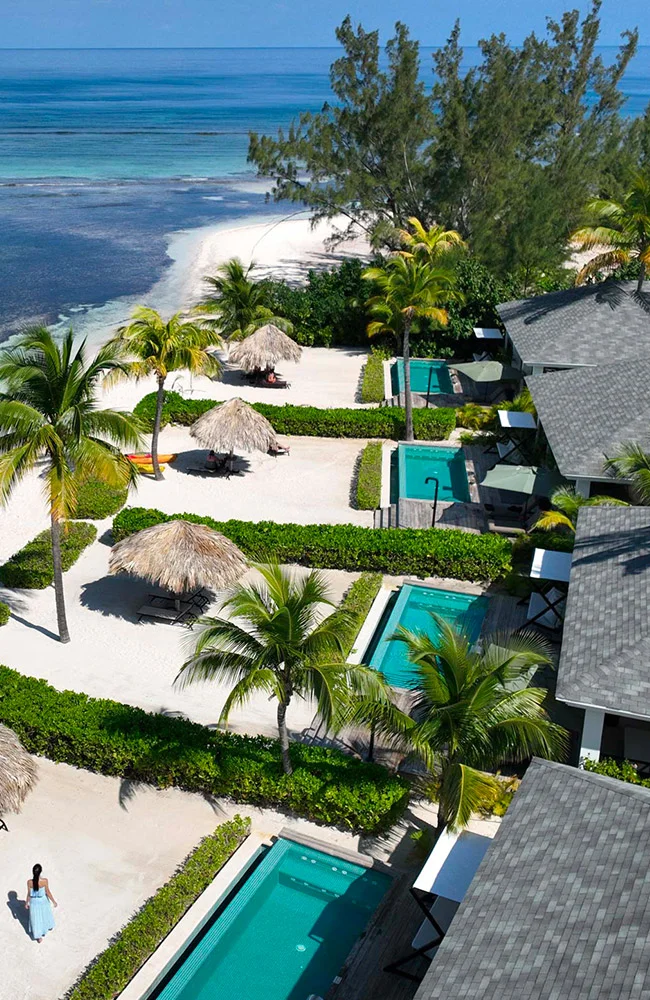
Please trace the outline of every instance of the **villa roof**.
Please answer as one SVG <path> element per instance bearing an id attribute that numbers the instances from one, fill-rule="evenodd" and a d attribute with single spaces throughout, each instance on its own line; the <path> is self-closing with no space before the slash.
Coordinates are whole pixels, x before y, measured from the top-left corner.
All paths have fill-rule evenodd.
<path id="1" fill-rule="evenodd" d="M 650 953 L 646 945 L 650 931 L 650 790 L 563 765 L 534 759 L 417 993 L 416 1000 L 640 1000 L 650 995 Z"/>
<path id="2" fill-rule="evenodd" d="M 637 442 L 650 450 L 650 395 L 648 388 L 650 377 L 650 359 L 633 364 L 612 364 L 591 368 L 581 368 L 528 377 L 526 381 L 531 392 L 538 415 L 559 470 L 567 478 L 608 478 L 603 466 L 606 456 L 612 456 L 624 442 Z"/>
<path id="3" fill-rule="evenodd" d="M 579 287 L 500 304 L 497 309 L 521 362 L 530 365 L 589 366 L 650 356 L 650 292 L 636 293 L 636 282 L 608 282 Z"/>
<path id="4" fill-rule="evenodd" d="M 558 671 L 556 696 L 561 700 L 574 704 L 600 707 L 610 711 L 650 718 L 650 620 L 647 613 L 650 602 L 650 507 L 590 507 L 579 512 L 564 626 L 564 635 Z"/>

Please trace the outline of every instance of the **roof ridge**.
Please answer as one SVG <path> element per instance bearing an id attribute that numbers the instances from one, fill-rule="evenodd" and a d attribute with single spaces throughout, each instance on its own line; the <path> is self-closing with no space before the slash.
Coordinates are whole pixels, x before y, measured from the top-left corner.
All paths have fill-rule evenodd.
<path id="1" fill-rule="evenodd" d="M 530 766 L 541 766 L 565 772 L 571 771 L 573 777 L 585 781 L 602 785 L 615 793 L 644 800 L 650 805 L 650 788 L 638 785 L 605 775 L 542 758 L 533 757 Z"/>

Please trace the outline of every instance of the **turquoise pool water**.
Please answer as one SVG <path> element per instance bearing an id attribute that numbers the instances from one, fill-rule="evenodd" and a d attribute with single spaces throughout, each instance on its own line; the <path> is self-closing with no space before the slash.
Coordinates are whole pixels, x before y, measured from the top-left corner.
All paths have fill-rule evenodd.
<path id="1" fill-rule="evenodd" d="M 179 968 L 159 995 L 158 1000 L 303 1000 L 313 994 L 324 996 L 390 884 L 389 876 L 280 838 L 201 939 L 187 954 Z"/>
<path id="2" fill-rule="evenodd" d="M 435 482 L 425 482 L 428 477 L 436 477 L 439 482 L 438 501 L 470 502 L 470 496 L 464 454 L 462 448 L 439 447 L 398 444 L 399 486 L 399 496 L 412 499 L 433 500 L 435 491 Z"/>
<path id="3" fill-rule="evenodd" d="M 422 393 L 452 393 L 453 389 L 449 370 L 445 362 L 423 359 L 416 359 L 411 361 L 411 388 L 413 392 Z M 391 380 L 393 393 L 396 394 L 404 390 L 404 364 L 402 359 L 398 359 L 391 365 Z"/>
<path id="4" fill-rule="evenodd" d="M 465 632 L 474 643 L 479 638 L 488 603 L 488 598 L 417 585 L 405 584 L 399 590 L 396 600 L 388 608 L 373 638 L 370 648 L 369 665 L 383 672 L 389 683 L 395 687 L 408 688 L 414 684 L 413 666 L 408 661 L 403 643 L 388 640 L 399 624 L 413 631 L 426 633 L 435 637 L 439 630 L 430 613 L 436 613 Z"/>

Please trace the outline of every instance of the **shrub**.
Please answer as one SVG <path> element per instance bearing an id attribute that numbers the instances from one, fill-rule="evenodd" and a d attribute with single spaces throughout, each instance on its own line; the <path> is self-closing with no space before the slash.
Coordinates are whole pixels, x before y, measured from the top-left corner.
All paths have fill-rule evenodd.
<path id="1" fill-rule="evenodd" d="M 100 520 L 113 515 L 125 505 L 128 494 L 128 488 L 114 488 L 99 479 L 87 479 L 79 489 L 75 514 L 75 518 Z"/>
<path id="2" fill-rule="evenodd" d="M 53 583 L 54 575 L 52 556 L 50 530 L 45 530 L 11 557 L 0 569 L 0 578 L 7 587 L 30 589 L 45 589 Z M 61 532 L 61 554 L 63 571 L 67 571 L 76 562 L 83 550 L 93 542 L 97 534 L 96 526 L 83 522 L 71 522 L 65 524 Z"/>
<path id="3" fill-rule="evenodd" d="M 385 397 L 384 382 L 384 367 L 382 354 L 373 352 L 369 355 L 363 370 L 361 393 L 361 401 L 364 403 L 378 403 L 383 401 Z"/>
<path id="4" fill-rule="evenodd" d="M 636 766 L 628 760 L 618 761 L 606 758 L 596 761 L 587 758 L 582 762 L 585 770 L 603 775 L 630 783 L 640 785 L 644 787 L 650 787 L 650 778 L 641 778 L 638 773 Z"/>
<path id="5" fill-rule="evenodd" d="M 333 749 L 293 742 L 290 749 L 294 772 L 290 777 L 283 773 L 278 740 L 261 736 L 253 737 L 213 730 L 184 719 L 150 712 L 111 700 L 93 698 L 70 691 L 58 691 L 44 682 L 0 665 L 0 720 L 15 730 L 27 751 L 103 774 L 116 775 L 162 787 L 175 786 L 203 794 L 228 797 L 237 802 L 290 811 L 315 821 L 371 835 L 389 828 L 403 812 L 408 800 L 408 784 L 380 766 L 368 764 Z"/>
<path id="6" fill-rule="evenodd" d="M 82 975 L 68 995 L 68 1000 L 111 1000 L 120 993 L 209 884 L 250 832 L 250 821 L 237 815 L 231 820 L 217 827 L 214 833 L 205 837 L 180 865 L 171 879 L 156 892 L 128 922 L 109 945 Z"/>
<path id="7" fill-rule="evenodd" d="M 344 612 L 347 620 L 342 626 L 340 633 L 343 649 L 343 653 L 346 660 L 352 650 L 355 640 L 382 585 L 382 575 L 378 573 L 364 573 L 350 587 L 339 606 L 339 610 Z"/>
<path id="8" fill-rule="evenodd" d="M 495 407 L 485 406 L 470 402 L 457 409 L 455 414 L 457 427 L 461 427 L 473 431 L 484 431 L 494 426 L 495 420 Z"/>
<path id="9" fill-rule="evenodd" d="M 509 571 L 512 546 L 506 538 L 495 534 L 474 534 L 453 529 L 416 529 L 380 530 L 352 525 L 314 525 L 282 524 L 268 521 L 252 522 L 233 520 L 222 522 L 190 513 L 166 514 L 156 509 L 125 508 L 113 520 L 113 534 L 116 541 L 151 525 L 178 518 L 205 524 L 225 534 L 249 556 L 259 561 L 274 559 L 282 563 L 299 563 L 307 566 L 425 577 L 435 575 L 465 580 L 484 581 L 497 579 Z"/>
<path id="10" fill-rule="evenodd" d="M 535 547 L 565 552 L 572 552 L 574 547 L 574 535 L 557 531 L 533 531 L 527 534 L 519 535 L 513 544 L 513 563 L 517 569 L 529 569 Z"/>
<path id="11" fill-rule="evenodd" d="M 373 442 L 366 445 L 362 453 L 358 471 L 356 497 L 357 508 L 361 510 L 374 510 L 381 505 L 382 442 Z"/>
<path id="12" fill-rule="evenodd" d="M 11 615 L 11 610 L 9 606 L 4 602 L 0 602 L 0 627 L 4 625 L 8 622 Z"/>
<path id="13" fill-rule="evenodd" d="M 334 408 L 324 409 L 308 406 L 278 405 L 256 402 L 253 407 L 269 420 L 276 432 L 289 435 L 352 438 L 377 438 L 401 440 L 405 435 L 404 409 L 395 407 L 385 407 L 373 409 Z M 455 410 L 451 408 L 417 409 L 413 413 L 415 437 L 422 440 L 439 440 L 448 438 L 455 426 Z M 162 413 L 162 425 L 169 423 L 190 425 L 201 415 L 220 403 L 209 399 L 187 399 L 174 392 L 166 392 Z M 134 409 L 134 415 L 151 426 L 155 412 L 155 393 L 143 397 Z"/>

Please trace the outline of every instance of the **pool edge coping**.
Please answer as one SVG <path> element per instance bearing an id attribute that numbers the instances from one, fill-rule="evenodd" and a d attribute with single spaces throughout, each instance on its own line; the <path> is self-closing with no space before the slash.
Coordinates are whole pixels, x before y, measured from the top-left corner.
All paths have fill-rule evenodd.
<path id="1" fill-rule="evenodd" d="M 351 650 L 347 658 L 346 662 L 352 665 L 362 664 L 364 658 L 389 599 L 396 589 L 395 587 L 386 587 L 382 584 L 355 639 Z"/>

